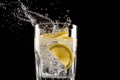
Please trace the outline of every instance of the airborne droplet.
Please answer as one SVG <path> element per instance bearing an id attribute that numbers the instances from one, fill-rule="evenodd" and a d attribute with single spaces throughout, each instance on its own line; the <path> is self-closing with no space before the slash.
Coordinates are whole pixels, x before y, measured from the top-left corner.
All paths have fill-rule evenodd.
<path id="1" fill-rule="evenodd" d="M 48 17 L 48 13 L 47 14 L 46 12 L 45 17 Z"/>
<path id="2" fill-rule="evenodd" d="M 57 17 L 60 19 L 61 17 L 62 16 Z"/>
<path id="3" fill-rule="evenodd" d="M 71 12 L 69 11 L 71 10 L 67 10 L 67 13 Z"/>
<path id="4" fill-rule="evenodd" d="M 50 4 L 54 6 L 54 3 L 52 3 Z"/>
<path id="5" fill-rule="evenodd" d="M 40 9 L 43 10 L 43 8 Z"/>
<path id="6" fill-rule="evenodd" d="M 57 10 L 56 6 L 54 9 Z"/>
<path id="7" fill-rule="evenodd" d="M 66 21 L 69 23 L 71 23 L 72 19 L 71 21 L 70 16 L 69 18 L 68 16 Z"/>
<path id="8" fill-rule="evenodd" d="M 44 9 L 47 11 L 47 8 Z"/>

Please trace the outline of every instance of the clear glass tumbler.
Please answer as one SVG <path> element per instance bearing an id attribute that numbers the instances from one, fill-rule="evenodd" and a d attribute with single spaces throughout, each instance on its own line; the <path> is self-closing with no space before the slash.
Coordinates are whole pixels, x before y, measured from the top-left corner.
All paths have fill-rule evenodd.
<path id="1" fill-rule="evenodd" d="M 61 80 L 75 80 L 76 67 L 77 51 L 77 26 L 73 24 L 67 23 L 62 23 L 58 22 L 60 23 L 55 23 L 54 25 L 50 23 L 46 23 L 36 24 L 35 27 L 34 45 L 35 54 L 36 70 L 36 76 L 37 80 L 48 80 L 52 79 Z"/>

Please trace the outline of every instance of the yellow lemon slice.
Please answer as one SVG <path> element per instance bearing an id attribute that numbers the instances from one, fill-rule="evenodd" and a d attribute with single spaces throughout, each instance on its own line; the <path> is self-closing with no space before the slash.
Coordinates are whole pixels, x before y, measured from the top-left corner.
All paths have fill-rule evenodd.
<path id="1" fill-rule="evenodd" d="M 64 36 L 63 39 L 72 40 L 73 40 L 73 38 L 66 36 Z"/>
<path id="2" fill-rule="evenodd" d="M 42 35 L 41 36 L 41 37 L 45 37 L 56 38 L 67 36 L 68 36 L 68 31 L 62 31 L 64 32 L 60 32 L 56 34 L 50 33 L 46 33 Z"/>
<path id="3" fill-rule="evenodd" d="M 51 33 L 46 33 L 42 35 L 40 36 L 42 37 L 52 37 L 54 35 Z"/>
<path id="4" fill-rule="evenodd" d="M 52 37 L 52 38 L 56 38 L 61 37 L 68 36 L 68 31 L 62 31 L 64 32 L 60 32 L 56 34 L 53 36 Z"/>
<path id="5" fill-rule="evenodd" d="M 54 55 L 58 57 L 59 60 L 63 63 L 67 70 L 68 69 L 72 66 L 72 64 L 74 61 L 74 54 L 73 54 L 71 49 L 67 46 L 63 44 L 56 44 L 52 45 L 49 49 L 53 52 Z"/>

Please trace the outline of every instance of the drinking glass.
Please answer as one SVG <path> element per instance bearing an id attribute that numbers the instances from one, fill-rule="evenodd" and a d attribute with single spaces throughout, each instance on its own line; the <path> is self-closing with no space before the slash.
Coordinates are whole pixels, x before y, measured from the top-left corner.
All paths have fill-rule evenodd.
<path id="1" fill-rule="evenodd" d="M 53 24 L 51 23 L 44 23 L 36 24 L 35 27 L 34 45 L 35 57 L 36 75 L 36 79 L 39 80 L 45 80 L 49 79 L 50 80 L 54 79 L 59 80 L 75 80 L 76 67 L 77 51 L 77 26 L 73 24 L 69 23 L 59 23 L 61 22 Z"/>

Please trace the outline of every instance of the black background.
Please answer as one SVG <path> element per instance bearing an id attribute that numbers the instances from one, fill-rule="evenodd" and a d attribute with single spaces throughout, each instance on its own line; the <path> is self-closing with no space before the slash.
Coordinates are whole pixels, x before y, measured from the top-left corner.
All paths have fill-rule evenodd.
<path id="1" fill-rule="evenodd" d="M 2 80 L 7 80 L 7 78 L 13 80 L 35 80 L 35 73 L 34 48 L 34 29 L 30 23 L 25 23 L 24 22 L 20 21 L 20 23 L 23 23 L 25 24 L 19 25 L 18 23 L 19 21 L 15 18 L 11 19 L 9 16 L 5 17 L 3 17 L 3 14 L 8 16 L 9 12 L 7 12 L 1 8 L 0 9 L 0 54 L 2 55 L 0 55 L 1 71 L 0 73 L 5 77 L 3 77 L 4 79 Z M 87 35 L 81 32 L 84 32 L 85 31 L 82 31 L 83 25 L 86 25 L 82 22 L 86 19 L 87 14 L 86 13 L 86 9 L 88 9 L 84 7 L 86 7 L 82 1 L 78 2 L 80 1 L 68 0 L 70 1 L 64 0 L 36 0 L 37 2 L 31 0 L 27 0 L 29 1 L 29 3 L 23 0 L 20 0 L 27 6 L 28 6 L 31 11 L 33 11 L 38 12 L 42 14 L 47 13 L 41 10 L 42 7 L 43 9 L 47 7 L 49 9 L 47 12 L 52 19 L 54 20 L 60 14 L 56 14 L 63 10 L 63 12 L 66 10 L 70 10 L 70 13 L 68 14 L 70 17 L 72 21 L 72 23 L 77 25 L 78 27 L 78 42 L 77 61 L 77 65 L 76 80 L 80 80 L 93 79 L 93 75 L 90 79 L 90 74 L 92 74 L 92 72 L 90 72 L 90 65 L 87 63 L 90 61 L 86 61 L 87 58 L 85 57 L 90 56 L 89 55 L 85 49 L 84 49 L 87 45 L 87 41 L 84 41 L 86 44 L 82 43 L 81 44 L 82 38 L 81 40 L 82 34 L 86 35 L 84 37 L 89 35 Z M 54 7 L 50 7 L 49 8 L 48 3 L 53 2 L 57 2 L 55 1 L 59 1 L 59 4 L 55 5 L 60 9 L 56 12 L 54 11 Z M 15 27 L 8 27 L 12 24 L 15 24 Z M 5 0 L 0 0 L 0 2 L 6 3 L 5 2 Z M 11 2 L 16 0 L 11 0 L 7 2 Z M 36 11 L 36 7 L 37 5 L 38 9 Z M 32 2 L 34 3 L 30 4 L 30 2 Z M 36 6 L 34 5 L 35 3 L 36 5 Z M 87 27 L 83 27 L 85 28 L 87 28 Z M 8 23 L 11 22 L 10 24 Z M 82 55 L 87 55 L 85 56 Z M 84 74 L 85 72 L 85 76 Z M 6 21 L 7 20 L 9 21 Z"/>

